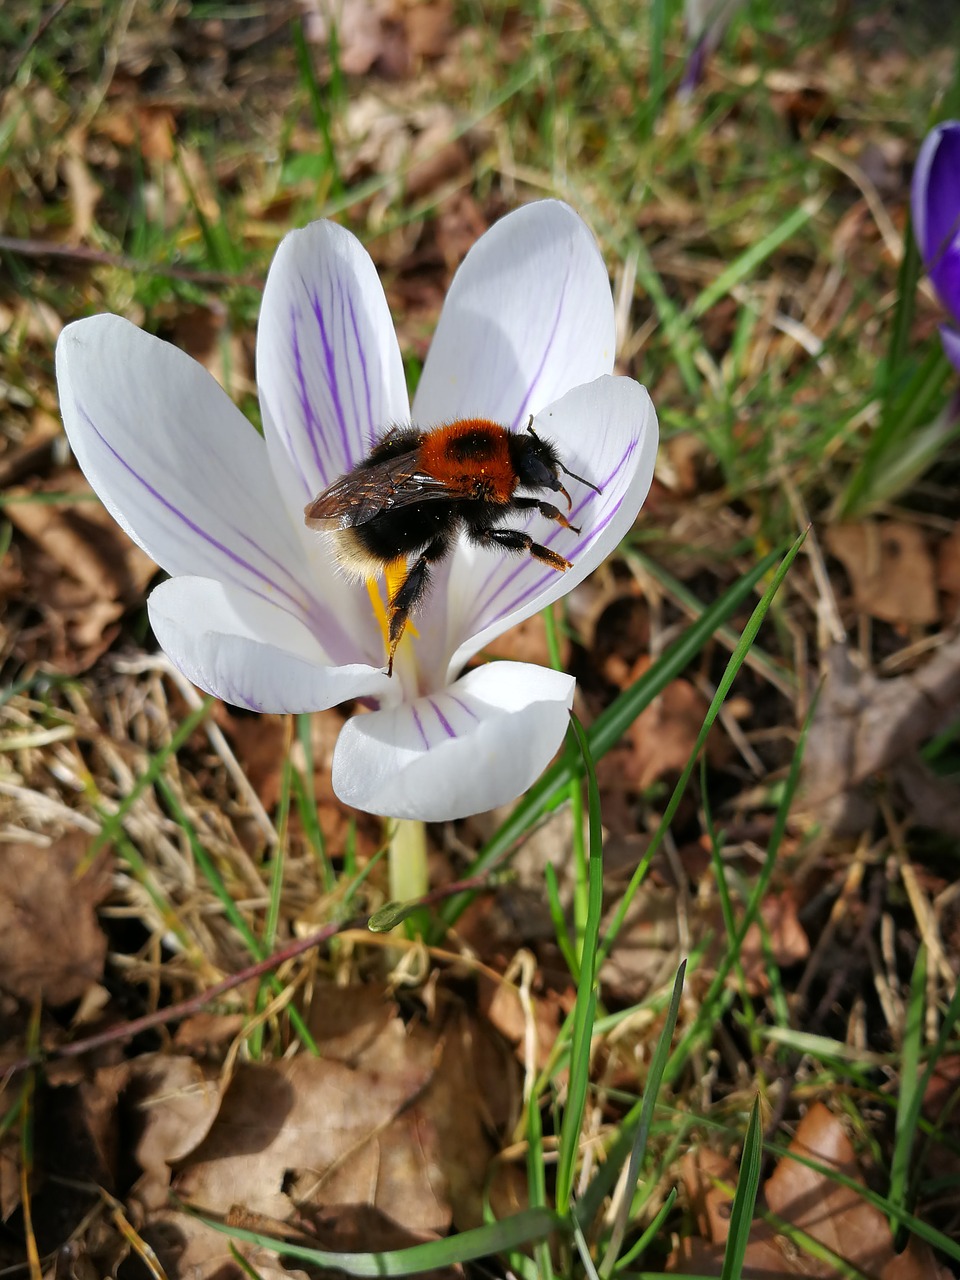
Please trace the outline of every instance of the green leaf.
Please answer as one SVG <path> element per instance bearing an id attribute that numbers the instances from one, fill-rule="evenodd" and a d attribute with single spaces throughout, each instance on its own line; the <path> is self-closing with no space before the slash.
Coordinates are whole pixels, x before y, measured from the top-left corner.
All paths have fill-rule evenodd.
<path id="1" fill-rule="evenodd" d="M 569 1229 L 557 1215 L 544 1208 L 527 1210 L 509 1218 L 446 1238 L 394 1251 L 367 1253 L 333 1252 L 285 1242 L 261 1233 L 234 1227 L 207 1218 L 184 1205 L 186 1211 L 191 1212 L 211 1228 L 234 1239 L 250 1242 L 275 1251 L 284 1259 L 294 1259 L 341 1271 L 350 1276 L 365 1277 L 405 1276 L 436 1268 L 449 1266 L 512 1249 L 545 1238 L 555 1231 Z"/>
<path id="2" fill-rule="evenodd" d="M 762 1162 L 763 1144 L 760 1113 L 760 1100 L 758 1095 L 752 1109 L 741 1160 L 740 1173 L 732 1207 L 729 1232 L 720 1280 L 740 1280 L 750 1234 L 759 1186 Z"/>
<path id="3" fill-rule="evenodd" d="M 591 756 L 597 761 L 620 740 L 638 716 L 687 666 L 708 642 L 716 630 L 726 622 L 777 562 L 779 552 L 774 552 L 765 557 L 727 590 L 681 637 L 665 650 L 650 668 L 599 715 L 587 733 Z M 565 756 L 548 769 L 519 802 L 511 815 L 487 844 L 465 873 L 466 877 L 480 875 L 500 860 L 531 826 L 561 798 L 576 772 L 571 760 Z M 463 894 L 451 899 L 440 913 L 444 924 L 452 925 L 472 899 L 472 894 Z"/>
<path id="4" fill-rule="evenodd" d="M 569 1205 L 579 1151 L 579 1138 L 589 1085 L 592 1037 L 598 1000 L 597 979 L 597 956 L 603 901 L 602 818 L 597 777 L 586 734 L 577 717 L 571 713 L 571 728 L 577 740 L 587 777 L 589 828 L 588 893 L 587 910 L 580 953 L 580 969 L 571 1045 L 569 1078 L 559 1142 L 556 1200 L 558 1211 L 565 1213 Z"/>

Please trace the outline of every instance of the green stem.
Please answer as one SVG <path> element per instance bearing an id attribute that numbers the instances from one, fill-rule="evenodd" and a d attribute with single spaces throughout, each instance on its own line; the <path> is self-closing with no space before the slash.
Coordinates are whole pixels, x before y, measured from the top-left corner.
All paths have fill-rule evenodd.
<path id="1" fill-rule="evenodd" d="M 389 823 L 389 891 L 392 901 L 405 902 L 422 898 L 428 890 L 427 851 L 425 827 L 423 821 L 400 819 Z"/>

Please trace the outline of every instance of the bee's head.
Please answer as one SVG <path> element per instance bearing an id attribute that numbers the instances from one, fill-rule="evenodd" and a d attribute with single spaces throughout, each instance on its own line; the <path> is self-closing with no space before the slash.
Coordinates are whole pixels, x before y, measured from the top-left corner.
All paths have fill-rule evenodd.
<path id="1" fill-rule="evenodd" d="M 559 477 L 562 473 L 600 492 L 596 485 L 568 470 L 563 464 L 555 447 L 549 442 L 538 436 L 533 429 L 531 416 L 525 434 L 511 433 L 509 443 L 511 459 L 521 487 L 535 490 L 544 489 L 560 493 L 566 498 L 569 510 L 571 506 L 571 500 Z"/>

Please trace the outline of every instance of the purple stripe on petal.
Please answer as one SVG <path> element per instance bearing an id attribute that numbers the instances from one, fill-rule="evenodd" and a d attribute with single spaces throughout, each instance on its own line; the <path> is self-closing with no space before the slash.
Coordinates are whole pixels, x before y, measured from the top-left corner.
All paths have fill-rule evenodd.
<path id="1" fill-rule="evenodd" d="M 537 370 L 530 382 L 526 393 L 512 424 L 512 430 L 517 431 L 529 413 L 528 406 L 541 377 L 549 355 L 557 335 L 563 310 L 564 299 L 569 281 L 570 265 L 568 260 L 567 270 L 561 289 L 553 324 Z"/>
<path id="2" fill-rule="evenodd" d="M 314 293 L 311 297 L 311 303 L 323 349 L 325 369 L 325 378 L 338 424 L 346 467 L 353 462 L 348 429 L 344 412 L 337 376 L 335 353 L 329 338 L 322 305 L 318 296 Z"/>
<path id="3" fill-rule="evenodd" d="M 454 703 L 470 718 L 477 723 L 480 719 L 473 710 L 460 698 L 451 694 L 448 694 L 449 699 Z"/>
<path id="4" fill-rule="evenodd" d="M 421 738 L 422 744 L 425 750 L 430 750 L 430 744 L 426 734 L 419 714 L 415 705 L 411 705 L 410 709 Z"/>
<path id="5" fill-rule="evenodd" d="M 299 615 L 309 617 L 314 611 L 314 603 L 308 595 L 306 601 L 300 599 L 258 568 L 200 526 L 153 487 L 105 438 L 83 407 L 78 405 L 79 410 L 88 426 L 115 459 L 134 480 L 139 484 L 167 511 L 186 526 L 192 533 L 225 556 L 231 563 L 252 575 L 292 604 Z M 241 539 L 245 539 L 267 559 L 267 555 L 253 540 L 231 528 L 231 532 Z M 236 584 L 250 589 L 249 583 L 235 579 Z M 264 599 L 276 604 L 269 595 L 263 595 Z"/>
<path id="6" fill-rule="evenodd" d="M 519 576 L 527 573 L 527 561 L 525 557 L 519 558 L 515 565 L 502 578 L 503 561 L 499 560 L 492 565 L 475 595 L 477 602 L 482 601 L 488 588 L 497 578 L 493 595 L 499 594 Z M 571 522 L 575 522 L 588 507 L 601 496 L 589 490 L 584 498 L 570 513 Z M 552 543 L 563 534 L 569 536 L 569 531 L 556 524 L 540 539 L 535 540 L 552 549 Z M 588 539 L 567 545 L 564 550 L 570 553 L 566 558 L 570 558 L 594 535 L 592 530 Z M 477 604 L 474 610 L 474 616 L 485 607 L 486 602 Z M 532 512 L 527 525 L 536 517 Z"/>
<path id="7" fill-rule="evenodd" d="M 483 621 L 485 626 L 499 620 L 515 610 L 545 589 L 555 576 L 556 570 L 544 574 L 536 581 L 527 586 L 524 590 L 495 614 Z M 589 541 L 593 541 L 607 526 L 620 507 L 621 503 L 617 501 L 592 532 Z M 571 554 L 574 559 L 581 548 L 579 545 Z M 581 546 L 587 546 L 585 541 Z M 496 594 L 501 594 L 499 589 Z"/>
<path id="8" fill-rule="evenodd" d="M 339 279 L 338 283 L 339 301 L 339 313 L 341 336 L 341 349 L 345 353 L 350 351 L 351 340 L 348 331 L 350 304 L 349 292 L 345 292 L 343 279 Z M 353 359 L 347 359 L 347 376 L 346 380 L 349 393 L 353 427 L 356 432 L 361 420 L 360 407 L 358 399 L 358 389 L 355 382 L 355 372 Z M 351 465 L 355 460 L 351 453 L 350 461 Z"/>
<path id="9" fill-rule="evenodd" d="M 504 595 L 518 577 L 525 577 L 529 574 L 528 560 L 523 559 L 494 585 L 493 581 L 501 571 L 499 564 L 491 568 L 476 595 L 476 603 L 471 615 L 473 620 L 483 617 L 485 626 L 502 618 L 541 592 L 553 579 L 557 571 L 550 569 L 529 584 L 491 617 L 486 617 L 486 611 L 498 597 Z M 611 502 L 598 522 L 571 547 L 562 548 L 566 558 L 573 560 L 603 532 L 621 506 L 622 498 Z M 619 461 L 601 483 L 600 488 L 605 491 L 617 477 L 639 445 L 639 440 L 632 440 Z M 590 490 L 571 512 L 573 523 L 601 496 Z M 542 540 L 543 545 L 550 547 L 555 540 L 567 531 L 557 524 Z M 488 589 L 492 584 L 494 589 L 488 593 Z"/>
<path id="10" fill-rule="evenodd" d="M 244 543 L 262 556 L 265 560 L 276 568 L 290 582 L 297 588 L 312 605 L 313 601 L 310 592 L 291 570 L 279 559 L 267 551 L 248 534 L 240 530 L 233 530 Z"/>
<path id="11" fill-rule="evenodd" d="M 451 725 L 438 706 L 433 700 L 428 698 L 427 700 L 431 708 L 434 712 L 448 738 L 454 739 L 458 736 Z"/>
<path id="12" fill-rule="evenodd" d="M 312 403 L 307 385 L 299 339 L 296 309 L 291 309 L 291 335 L 294 363 L 304 424 L 310 443 L 316 468 L 325 486 L 329 481 L 328 472 L 320 458 L 320 443 L 323 439 L 322 427 L 317 417 Z"/>
<path id="13" fill-rule="evenodd" d="M 364 344 L 361 338 L 354 305 L 353 298 L 349 296 L 348 301 L 351 322 L 356 349 L 360 362 L 364 386 L 367 430 L 367 449 L 372 448 L 375 442 L 379 431 L 383 424 L 375 422 L 368 363 Z"/>

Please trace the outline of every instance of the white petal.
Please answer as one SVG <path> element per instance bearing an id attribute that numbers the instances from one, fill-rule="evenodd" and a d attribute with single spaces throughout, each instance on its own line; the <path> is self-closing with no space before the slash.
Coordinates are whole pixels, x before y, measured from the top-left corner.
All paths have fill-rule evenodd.
<path id="1" fill-rule="evenodd" d="M 363 664 L 334 665 L 317 640 L 297 618 L 248 591 L 203 578 L 183 576 L 171 579 L 157 587 L 148 599 L 149 619 L 160 645 L 177 667 L 197 686 L 231 704 L 259 712 L 298 713 L 324 709 L 358 696 L 397 696 L 383 670 Z"/>
<path id="2" fill-rule="evenodd" d="M 393 817 L 437 821 L 449 820 L 488 810 L 513 800 L 529 787 L 543 771 L 563 741 L 575 684 L 571 676 L 527 664 L 497 661 L 472 670 L 446 690 L 399 706 L 351 718 L 342 730 L 335 749 L 332 775 L 334 791 L 342 801 L 365 811 Z"/>
<path id="3" fill-rule="evenodd" d="M 612 371 L 615 351 L 615 316 L 608 274 L 594 238 L 577 213 L 559 201 L 542 201 L 523 207 L 497 222 L 470 250 L 451 284 L 414 401 L 414 420 L 424 427 L 459 418 L 481 416 L 518 429 L 534 414 L 575 386 Z"/>
<path id="4" fill-rule="evenodd" d="M 563 477 L 573 502 L 568 519 L 581 530 L 578 535 L 535 513 L 525 520 L 508 520 L 507 525 L 526 529 L 534 539 L 572 561 L 571 569 L 559 572 L 527 555 L 513 556 L 460 544 L 455 554 L 448 585 L 448 634 L 454 654 L 448 670 L 448 679 L 459 671 L 468 658 L 501 633 L 570 591 L 607 557 L 631 529 L 652 482 L 658 442 L 657 416 L 646 389 L 630 378 L 606 376 L 570 392 L 536 418 L 536 430 L 557 446 L 563 465 L 602 488 L 600 495 L 577 481 Z"/>
<path id="5" fill-rule="evenodd" d="M 267 279 L 258 330 L 257 368 L 266 437 L 278 479 L 298 510 L 367 454 L 374 440 L 393 425 L 409 420 L 409 406 L 400 351 L 382 287 L 369 254 L 351 233 L 332 222 L 318 221 L 287 235 L 278 248 Z"/>
<path id="6" fill-rule="evenodd" d="M 246 588 L 307 620 L 336 646 L 345 639 L 340 622 L 318 603 L 302 545 L 288 517 L 268 464 L 264 442 L 208 372 L 182 352 L 115 315 L 101 315 L 66 326 L 57 344 L 57 372 L 64 426 L 81 468 L 113 517 L 168 573 L 205 575 Z"/>

